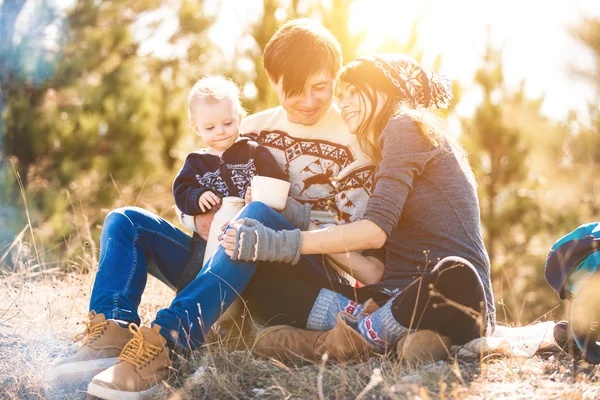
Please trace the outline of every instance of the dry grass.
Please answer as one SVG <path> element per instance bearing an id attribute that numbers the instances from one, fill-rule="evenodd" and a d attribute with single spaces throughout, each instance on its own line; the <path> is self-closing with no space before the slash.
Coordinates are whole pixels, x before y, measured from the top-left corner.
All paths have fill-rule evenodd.
<path id="1" fill-rule="evenodd" d="M 361 364 L 284 365 L 278 362 L 254 358 L 247 350 L 232 351 L 216 343 L 196 351 L 156 398 L 185 399 L 227 399 L 231 398 L 274 399 L 368 399 L 376 398 L 407 399 L 460 399 L 465 398 L 492 399 L 591 399 L 600 398 L 600 368 L 582 363 L 575 366 L 564 354 L 544 354 L 529 358 L 487 357 L 483 361 L 457 359 L 425 365 L 405 365 L 384 357 L 375 357 Z M 95 269 L 95 254 L 87 221 L 83 218 L 77 227 L 78 239 L 67 250 L 63 260 L 47 262 L 48 254 L 27 243 L 34 243 L 30 228 L 24 229 L 11 245 L 0 250 L 0 399 L 82 399 L 86 397 L 85 387 L 54 388 L 49 378 L 53 363 L 78 349 L 71 337 L 82 331 L 81 321 L 86 318 L 94 275 L 81 272 Z M 169 306 L 174 293 L 154 278 L 150 278 L 139 310 L 143 323 L 150 323 L 158 309 Z"/>
<path id="2" fill-rule="evenodd" d="M 404 365 L 383 357 L 375 357 L 362 364 L 285 365 L 278 362 L 258 359 L 245 350 L 230 351 L 217 344 L 195 352 L 182 372 L 165 386 L 157 398 L 187 399 L 256 398 L 264 399 L 375 398 L 423 399 L 432 398 L 493 398 L 594 399 L 600 397 L 600 368 L 581 363 L 576 372 L 567 357 L 558 354 L 537 356 L 531 359 L 499 357 L 479 361 L 453 360 L 417 366 Z M 88 298 L 93 280 L 93 275 L 45 275 L 32 278 L 17 274 L 12 274 L 2 279 L 0 286 L 0 398 L 15 399 L 85 399 L 85 387 L 54 388 L 48 378 L 53 362 L 77 349 L 71 338 L 82 329 L 79 323 L 87 313 Z M 143 321 L 150 322 L 155 312 L 170 303 L 173 293 L 158 281 L 150 278 L 140 311 Z"/>

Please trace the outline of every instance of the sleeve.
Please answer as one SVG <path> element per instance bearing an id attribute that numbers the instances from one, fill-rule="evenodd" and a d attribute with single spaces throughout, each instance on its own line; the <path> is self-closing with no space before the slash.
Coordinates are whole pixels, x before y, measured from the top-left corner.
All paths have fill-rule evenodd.
<path id="1" fill-rule="evenodd" d="M 376 181 L 375 188 L 369 199 L 365 212 L 364 218 L 372 221 L 382 228 L 388 236 L 399 221 L 406 201 L 412 189 L 415 178 L 422 174 L 428 162 L 440 152 L 440 147 L 431 143 L 414 120 L 406 115 L 401 115 L 390 120 L 379 138 L 379 144 L 382 154 L 382 158 L 375 177 Z"/>
<path id="2" fill-rule="evenodd" d="M 257 174 L 261 176 L 265 176 L 279 179 L 289 181 L 288 176 L 284 173 L 272 154 L 266 147 L 259 145 L 255 145 L 257 146 L 254 154 L 254 158 Z"/>
<path id="3" fill-rule="evenodd" d="M 193 154 L 188 155 L 182 168 L 176 177 L 173 184 L 173 194 L 177 208 L 182 213 L 193 216 L 194 215 L 203 214 L 203 213 L 198 204 L 199 199 L 202 194 L 210 190 L 210 188 L 200 185 L 196 177 L 198 171 L 193 164 Z"/>

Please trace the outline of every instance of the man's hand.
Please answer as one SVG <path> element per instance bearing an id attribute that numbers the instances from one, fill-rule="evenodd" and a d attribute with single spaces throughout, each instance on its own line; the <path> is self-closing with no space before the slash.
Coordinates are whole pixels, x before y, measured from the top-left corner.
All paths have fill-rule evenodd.
<path id="1" fill-rule="evenodd" d="M 194 218 L 194 222 L 197 232 L 202 239 L 206 241 L 208 237 L 209 232 L 212 221 L 217 210 L 217 207 L 213 207 L 210 211 L 204 214 L 196 215 Z"/>
<path id="2" fill-rule="evenodd" d="M 216 194 L 210 191 L 205 191 L 200 197 L 198 203 L 199 207 L 202 211 L 203 213 L 208 211 L 212 209 L 214 205 L 220 204 L 221 200 Z"/>

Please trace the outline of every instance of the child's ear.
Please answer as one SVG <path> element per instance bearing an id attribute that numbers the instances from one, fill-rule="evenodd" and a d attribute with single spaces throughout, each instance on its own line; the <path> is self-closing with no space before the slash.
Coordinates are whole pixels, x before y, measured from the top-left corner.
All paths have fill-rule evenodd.
<path id="1" fill-rule="evenodd" d="M 191 121 L 190 126 L 195 133 L 198 134 L 199 134 L 199 129 L 196 123 Z"/>

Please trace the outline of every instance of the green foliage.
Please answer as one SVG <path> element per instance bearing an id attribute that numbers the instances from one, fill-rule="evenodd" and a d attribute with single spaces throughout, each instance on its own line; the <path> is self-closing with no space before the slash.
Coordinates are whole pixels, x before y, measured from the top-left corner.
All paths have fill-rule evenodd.
<path id="1" fill-rule="evenodd" d="M 255 43 L 255 47 L 247 50 L 254 63 L 253 82 L 256 89 L 256 98 L 250 103 L 246 103 L 245 106 L 251 113 L 277 106 L 279 102 L 276 94 L 269 81 L 264 69 L 264 65 L 262 61 L 262 54 L 264 49 L 271 37 L 281 25 L 290 19 L 300 18 L 306 16 L 299 13 L 299 0 L 294 0 L 285 5 L 281 5 L 281 2 L 276 0 L 264 0 L 262 3 L 262 13 L 258 20 L 250 27 L 249 32 Z M 283 19 L 280 17 L 284 15 Z"/>
<path id="2" fill-rule="evenodd" d="M 541 136 L 552 141 L 563 132 L 539 114 L 541 101 L 533 101 L 526 98 L 523 85 L 517 92 L 509 90 L 504 81 L 501 51 L 488 44 L 481 68 L 476 72 L 475 81 L 481 88 L 483 98 L 473 117 L 463 121 L 466 148 L 477 179 L 485 244 L 491 260 L 493 284 L 499 304 L 499 318 L 509 322 L 527 322 L 549 310 L 553 302 L 551 292 L 543 280 L 544 255 L 549 247 L 548 237 L 544 235 L 545 221 L 553 216 L 543 209 L 542 184 L 550 177 L 546 168 L 537 166 L 545 165 L 546 152 L 541 150 L 537 144 Z"/>
<path id="3" fill-rule="evenodd" d="M 174 150 L 184 135 L 191 132 L 187 127 L 187 93 L 197 77 L 206 74 L 206 61 L 213 49 L 206 33 L 214 19 L 203 11 L 202 2 L 183 1 L 173 4 L 180 27 L 165 40 L 173 50 L 173 56 L 144 56 L 139 52 L 144 39 L 139 37 L 140 25 L 147 24 L 152 32 L 157 32 L 168 17 L 163 15 L 166 4 L 159 0 L 101 2 L 95 1 L 79 1 L 60 18 L 56 9 L 44 13 L 45 1 L 29 19 L 30 29 L 23 30 L 26 40 L 13 40 L 5 53 L 13 55 L 9 70 L 6 57 L 0 60 L 10 79 L 3 79 L 1 88 L 5 98 L 3 156 L 12 158 L 23 181 L 29 205 L 34 211 L 34 224 L 40 224 L 50 242 L 61 241 L 72 232 L 65 214 L 73 212 L 71 203 L 60 200 L 68 189 L 83 201 L 93 224 L 102 222 L 102 210 L 127 202 L 113 182 L 125 182 L 137 192 L 147 185 L 164 184 L 168 187 L 181 158 Z M 54 58 L 41 55 L 33 60 L 20 48 L 34 42 L 33 28 L 36 24 L 53 27 L 61 33 L 52 45 Z M 8 203 L 23 208 L 18 186 L 8 171 L 2 180 L 8 189 L 4 196 Z M 41 78 L 40 69 L 49 72 Z M 25 68 L 29 64 L 42 66 Z"/>
<path id="4" fill-rule="evenodd" d="M 345 0 L 332 0 L 328 7 L 319 1 L 319 8 L 322 15 L 322 22 L 334 35 L 339 40 L 341 45 L 344 64 L 350 62 L 358 56 L 358 48 L 364 40 L 367 32 L 364 28 L 355 34 L 350 31 L 348 21 L 350 17 L 350 7 L 353 2 Z"/>

